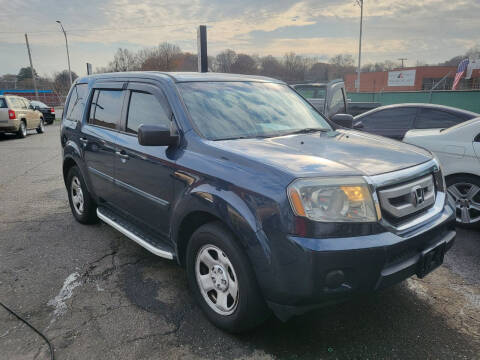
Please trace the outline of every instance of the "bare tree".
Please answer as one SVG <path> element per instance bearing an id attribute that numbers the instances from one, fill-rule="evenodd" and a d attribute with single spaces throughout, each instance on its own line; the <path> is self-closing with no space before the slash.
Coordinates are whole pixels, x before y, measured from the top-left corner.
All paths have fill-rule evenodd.
<path id="1" fill-rule="evenodd" d="M 139 58 L 141 62 L 141 70 L 147 70 L 171 71 L 176 69 L 182 54 L 181 49 L 176 45 L 166 42 L 160 44 L 157 48 L 151 49 L 145 49 L 139 53 Z"/>
<path id="2" fill-rule="evenodd" d="M 282 65 L 278 59 L 270 55 L 263 57 L 260 60 L 260 74 L 271 77 L 278 78 L 282 78 L 282 77 L 285 72 L 284 66 Z"/>
<path id="3" fill-rule="evenodd" d="M 68 92 L 70 88 L 70 82 L 69 71 L 67 70 L 63 70 L 63 71 L 55 73 L 54 76 L 54 87 L 59 94 L 63 95 L 67 95 Z M 72 80 L 74 80 L 78 77 L 76 73 L 72 72 Z"/>
<path id="4" fill-rule="evenodd" d="M 139 67 L 136 60 L 136 56 L 131 52 L 127 49 L 119 48 L 115 54 L 113 61 L 111 61 L 107 67 L 108 70 L 112 72 L 121 72 L 137 70 L 139 69 Z"/>
<path id="5" fill-rule="evenodd" d="M 237 59 L 237 55 L 234 50 L 228 49 L 218 54 L 215 59 L 215 68 L 217 72 L 223 72 L 228 73 L 232 72 L 231 69 L 232 65 L 234 64 Z"/>
<path id="6" fill-rule="evenodd" d="M 256 74 L 258 71 L 257 67 L 257 63 L 255 61 L 251 56 L 244 54 L 238 54 L 235 61 L 231 66 L 231 72 L 241 74 Z"/>
<path id="7" fill-rule="evenodd" d="M 339 54 L 332 57 L 329 62 L 334 65 L 340 66 L 341 67 L 345 67 L 354 66 L 355 62 L 353 56 L 350 54 Z"/>
<path id="8" fill-rule="evenodd" d="M 306 65 L 305 58 L 299 55 L 296 55 L 293 51 L 284 55 L 283 62 L 285 70 L 284 80 L 289 82 L 294 81 L 303 81 L 305 77 Z"/>

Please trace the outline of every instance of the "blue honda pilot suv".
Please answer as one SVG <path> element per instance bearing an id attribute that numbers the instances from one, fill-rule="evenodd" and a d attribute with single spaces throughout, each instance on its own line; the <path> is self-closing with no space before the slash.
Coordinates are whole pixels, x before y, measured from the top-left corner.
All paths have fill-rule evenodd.
<path id="1" fill-rule="evenodd" d="M 438 161 L 425 149 L 349 129 L 351 118 L 343 116 L 344 128 L 332 123 L 285 83 L 269 78 L 228 74 L 133 72 L 95 75 L 77 79 L 68 96 L 62 122 L 63 174 L 73 215 L 80 223 L 92 223 L 101 220 L 156 255 L 176 261 L 185 267 L 191 291 L 208 318 L 219 327 L 234 332 L 252 328 L 264 320 L 272 310 L 282 320 L 318 306 L 339 302 L 360 293 L 381 289 L 415 275 L 423 277 L 442 263 L 445 252 L 452 246 L 455 236 L 453 208 L 447 200 L 444 181 Z"/>

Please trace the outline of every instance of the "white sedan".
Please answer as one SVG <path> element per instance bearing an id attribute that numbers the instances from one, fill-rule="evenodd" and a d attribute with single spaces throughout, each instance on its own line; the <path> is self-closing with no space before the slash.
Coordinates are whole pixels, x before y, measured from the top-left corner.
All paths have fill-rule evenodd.
<path id="1" fill-rule="evenodd" d="M 427 149 L 434 153 L 440 160 L 445 177 L 449 193 L 456 204 L 457 218 L 457 223 L 469 226 L 476 226 L 480 225 L 480 117 L 447 129 L 419 130 L 412 130 L 407 132 L 403 140 L 405 142 L 419 146 Z"/>

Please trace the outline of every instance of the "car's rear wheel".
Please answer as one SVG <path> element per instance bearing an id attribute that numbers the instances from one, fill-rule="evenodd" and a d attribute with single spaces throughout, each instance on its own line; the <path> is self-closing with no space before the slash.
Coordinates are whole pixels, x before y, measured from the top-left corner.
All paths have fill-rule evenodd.
<path id="1" fill-rule="evenodd" d="M 98 222 L 98 218 L 96 214 L 96 205 L 93 199 L 89 193 L 82 175 L 77 167 L 73 166 L 68 172 L 67 181 L 66 180 L 69 202 L 72 213 L 77 221 L 85 224 L 89 224 Z"/>
<path id="2" fill-rule="evenodd" d="M 480 226 L 480 178 L 469 175 L 458 175 L 447 178 L 447 186 L 448 192 L 455 202 L 457 224 L 464 227 L 476 227 Z"/>
<path id="3" fill-rule="evenodd" d="M 214 222 L 203 225 L 195 231 L 190 240 L 187 249 L 187 274 L 190 287 L 198 303 L 210 321 L 220 328 L 232 332 L 240 332 L 254 327 L 264 321 L 269 313 L 258 285 L 251 265 L 243 250 L 238 244 L 232 233 L 220 222 Z"/>
<path id="4" fill-rule="evenodd" d="M 38 134 L 44 133 L 45 130 L 44 125 L 44 120 L 42 119 L 40 119 L 40 121 L 39 125 L 36 130 Z"/>
<path id="5" fill-rule="evenodd" d="M 27 128 L 26 123 L 23 119 L 20 123 L 20 126 L 18 131 L 17 132 L 17 137 L 20 138 L 25 138 L 27 135 Z"/>

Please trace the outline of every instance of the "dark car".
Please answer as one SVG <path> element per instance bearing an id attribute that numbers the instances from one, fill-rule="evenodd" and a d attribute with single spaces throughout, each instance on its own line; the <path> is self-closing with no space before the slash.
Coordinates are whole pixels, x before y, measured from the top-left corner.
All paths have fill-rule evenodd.
<path id="1" fill-rule="evenodd" d="M 402 140 L 407 131 L 415 129 L 423 129 L 448 128 L 480 116 L 480 114 L 456 108 L 433 104 L 421 104 L 409 103 L 407 104 L 398 104 L 385 106 L 377 108 L 359 115 L 354 118 L 354 129 L 365 131 L 371 133 L 388 137 L 399 140 Z"/>
<path id="2" fill-rule="evenodd" d="M 318 306 L 345 300 L 356 294 L 384 288 L 413 275 L 423 277 L 442 263 L 444 254 L 452 245 L 456 234 L 454 210 L 447 201 L 444 180 L 438 163 L 428 151 L 380 137 L 338 127 L 325 118 L 297 93 L 283 82 L 268 78 L 228 74 L 136 72 L 91 75 L 77 80 L 69 93 L 62 121 L 63 174 L 73 215 L 80 223 L 92 223 L 100 219 L 156 255 L 176 261 L 185 268 L 192 293 L 207 316 L 214 324 L 229 331 L 242 331 L 261 323 L 271 311 L 284 320 Z"/>
<path id="3" fill-rule="evenodd" d="M 55 117 L 56 115 L 54 107 L 49 106 L 45 104 L 42 102 L 34 100 L 30 102 L 31 106 L 36 110 L 40 111 L 43 115 L 45 123 L 47 124 L 51 124 L 55 121 Z"/>

